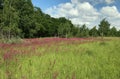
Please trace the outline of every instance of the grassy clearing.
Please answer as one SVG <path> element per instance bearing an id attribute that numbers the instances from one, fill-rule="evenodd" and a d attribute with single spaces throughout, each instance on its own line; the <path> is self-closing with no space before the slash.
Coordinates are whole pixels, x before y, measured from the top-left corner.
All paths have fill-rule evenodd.
<path id="1" fill-rule="evenodd" d="M 11 56 L 10 58 L 11 53 L 7 58 L 5 52 L 11 51 L 12 48 L 7 48 L 5 51 L 2 47 L 0 50 L 0 79 L 120 79 L 120 42 L 119 38 L 115 39 L 111 38 L 114 40 L 107 41 L 103 41 L 89 42 L 81 44 L 81 42 L 74 42 L 74 43 L 70 41 L 70 43 L 62 42 L 58 44 L 59 43 L 54 43 L 40 46 L 32 45 L 31 45 L 28 47 L 27 45 L 23 47 L 24 46 L 19 47 L 15 46 L 14 49 L 14 51 L 12 49 L 12 52 L 19 52 L 13 57 Z"/>

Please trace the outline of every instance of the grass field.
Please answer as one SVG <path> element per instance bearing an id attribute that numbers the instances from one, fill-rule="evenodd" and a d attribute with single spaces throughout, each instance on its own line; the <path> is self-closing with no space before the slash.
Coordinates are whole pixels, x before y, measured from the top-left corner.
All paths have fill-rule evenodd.
<path id="1" fill-rule="evenodd" d="M 70 39 L 62 38 L 41 38 L 39 39 L 24 39 L 23 43 L 17 44 L 0 44 L 0 79 L 120 79 L 120 38 L 110 38 L 106 40 L 102 40 L 99 38 L 68 38 Z"/>

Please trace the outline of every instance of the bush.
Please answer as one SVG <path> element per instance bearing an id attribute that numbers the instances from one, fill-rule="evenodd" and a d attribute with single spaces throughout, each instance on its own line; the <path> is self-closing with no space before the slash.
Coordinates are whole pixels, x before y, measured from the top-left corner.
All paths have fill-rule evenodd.
<path id="1" fill-rule="evenodd" d="M 7 38 L 2 38 L 0 42 L 3 43 L 11 44 L 22 43 L 22 39 L 18 37 L 13 37 L 15 38 L 5 39 Z"/>

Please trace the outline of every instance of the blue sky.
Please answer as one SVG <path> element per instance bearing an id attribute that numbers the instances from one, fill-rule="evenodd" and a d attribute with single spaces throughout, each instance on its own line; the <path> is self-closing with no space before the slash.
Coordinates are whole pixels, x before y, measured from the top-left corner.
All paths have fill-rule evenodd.
<path id="1" fill-rule="evenodd" d="M 120 28 L 120 0 L 32 0 L 32 1 L 34 5 L 35 6 L 40 7 L 44 13 L 51 15 L 53 17 L 57 17 L 55 18 L 61 17 L 65 17 L 71 20 L 72 22 L 72 23 L 81 25 L 84 24 L 88 25 L 90 28 L 96 25 L 96 27 L 103 18 L 107 18 L 107 19 L 111 24 L 111 26 L 116 26 L 119 30 Z"/>
<path id="2" fill-rule="evenodd" d="M 44 11 L 48 8 L 62 3 L 70 2 L 70 0 L 32 0 L 32 1 L 34 5 L 35 6 L 39 7 Z"/>
<path id="3" fill-rule="evenodd" d="M 32 0 L 32 1 L 34 5 L 35 6 L 40 7 L 44 12 L 47 8 L 58 5 L 62 3 L 71 2 L 71 0 L 46 0 L 48 1 L 44 0 Z M 118 9 L 120 12 L 120 0 L 115 0 L 115 2 L 111 4 L 107 4 L 103 2 L 99 3 L 95 5 L 94 6 L 99 9 L 104 6 L 110 5 L 109 6 L 115 5 Z M 92 4 L 91 0 L 82 0 L 82 2 L 88 1 L 89 2 Z M 94 1 L 95 0 L 93 0 L 93 1 Z"/>

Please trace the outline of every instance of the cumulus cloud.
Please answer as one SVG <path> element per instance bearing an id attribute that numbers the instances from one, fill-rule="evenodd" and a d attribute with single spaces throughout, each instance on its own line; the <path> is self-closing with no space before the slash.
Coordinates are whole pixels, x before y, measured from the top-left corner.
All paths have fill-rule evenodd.
<path id="1" fill-rule="evenodd" d="M 75 24 L 81 24 L 79 25 L 84 24 L 89 24 L 94 21 L 97 20 L 99 13 L 97 11 L 90 3 L 86 2 L 83 3 L 77 2 L 77 4 L 75 4 L 75 1 L 70 2 L 72 3 L 69 2 L 69 3 L 60 4 L 57 6 L 52 7 L 46 10 L 46 13 L 50 14 L 52 17 L 58 17 L 56 18 L 61 17 L 65 17 L 69 19 Z"/>
<path id="2" fill-rule="evenodd" d="M 71 0 L 72 3 L 76 3 L 81 2 L 81 3 L 85 2 L 89 2 L 89 3 L 94 5 L 102 3 L 110 4 L 114 2 L 116 0 Z"/>
<path id="3" fill-rule="evenodd" d="M 65 17 L 71 20 L 73 24 L 78 24 L 83 25 L 81 24 L 86 24 L 90 27 L 93 27 L 93 25 L 98 25 L 99 21 L 103 19 L 103 18 L 107 18 L 108 22 L 109 20 L 111 24 L 112 23 L 113 26 L 120 26 L 120 13 L 117 8 L 116 6 L 110 6 L 112 7 L 108 6 L 103 7 L 99 10 L 96 9 L 98 8 L 96 8 L 91 4 L 89 3 L 91 2 L 87 2 L 88 1 L 88 0 L 85 0 L 83 1 L 87 1 L 86 2 L 81 2 L 79 2 L 83 0 L 81 0 L 71 0 L 71 2 L 63 3 L 56 6 L 51 7 L 46 10 L 45 13 L 49 14 L 53 17 L 57 17 L 55 18 L 61 17 Z M 105 1 L 109 3 L 114 0 L 95 0 L 100 2 Z M 94 0 L 90 0 L 89 1 L 92 1 L 94 1 Z"/>
<path id="4" fill-rule="evenodd" d="M 113 25 L 111 26 L 115 26 L 120 29 L 120 13 L 117 8 L 116 6 L 110 6 L 112 7 L 109 6 L 105 6 L 107 7 L 103 7 L 100 12 L 102 13 L 100 14 L 104 17 L 107 17 L 108 21 Z"/>
<path id="5" fill-rule="evenodd" d="M 105 0 L 107 4 L 110 4 L 114 2 L 116 0 Z"/>
<path id="6" fill-rule="evenodd" d="M 106 16 L 116 18 L 120 18 L 120 14 L 117 9 L 116 6 L 111 6 L 113 7 L 107 6 L 105 8 L 104 6 L 101 10 L 101 13 L 105 15 Z"/>

